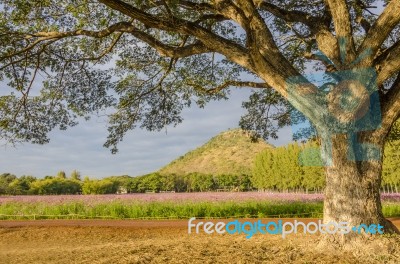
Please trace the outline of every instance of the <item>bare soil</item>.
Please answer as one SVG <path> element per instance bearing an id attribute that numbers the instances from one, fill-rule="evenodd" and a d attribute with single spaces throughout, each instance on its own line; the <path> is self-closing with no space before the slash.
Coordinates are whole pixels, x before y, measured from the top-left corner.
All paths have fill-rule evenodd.
<path id="1" fill-rule="evenodd" d="M 374 237 L 350 251 L 337 248 L 321 248 L 319 242 L 321 236 L 300 234 L 288 236 L 285 240 L 278 235 L 257 235 L 247 240 L 244 235 L 194 234 L 187 234 L 187 220 L 177 221 L 134 221 L 114 220 L 110 221 L 102 220 L 45 220 L 41 221 L 0 221 L 0 263 L 61 263 L 190 263 L 339 263 L 399 263 L 400 257 L 400 238 L 396 236 L 386 236 Z M 400 219 L 392 219 L 396 225 L 400 227 Z"/>

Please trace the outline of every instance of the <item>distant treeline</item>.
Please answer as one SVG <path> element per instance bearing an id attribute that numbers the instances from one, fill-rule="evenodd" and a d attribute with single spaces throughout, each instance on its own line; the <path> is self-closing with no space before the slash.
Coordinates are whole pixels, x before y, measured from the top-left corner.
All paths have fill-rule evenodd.
<path id="1" fill-rule="evenodd" d="M 66 176 L 65 172 L 61 171 L 55 176 L 47 176 L 42 179 L 38 179 L 32 176 L 25 176 L 17 177 L 13 174 L 7 173 L 0 175 L 0 194 L 15 195 L 46 195 L 69 194 L 110 194 L 117 193 L 123 182 L 132 178 L 128 176 L 111 177 L 100 180 L 91 180 L 87 177 L 82 181 L 79 171 L 73 171 L 69 177 Z"/>
<path id="2" fill-rule="evenodd" d="M 286 146 L 272 149 L 267 149 L 256 156 L 253 169 L 252 175 L 216 175 L 196 173 L 192 173 L 185 175 L 162 175 L 158 173 L 153 173 L 138 177 L 122 176 L 113 176 L 99 180 L 86 177 L 82 180 L 79 171 L 73 171 L 68 177 L 62 170 L 56 176 L 47 176 L 42 179 L 38 179 L 32 176 L 17 176 L 7 173 L 0 175 L 0 195 L 24 195 L 29 194 L 33 195 L 82 194 L 104 194 L 158 192 L 193 192 L 216 191 L 242 191 L 259 190 L 315 192 L 322 191 L 325 183 L 324 168 L 316 165 L 322 165 L 317 143 L 298 144 L 294 143 Z M 385 146 L 382 187 L 383 192 L 399 192 L 400 188 L 400 139 Z"/>
<path id="3" fill-rule="evenodd" d="M 214 191 L 245 191 L 253 189 L 249 176 L 245 175 L 240 176 L 230 175 L 221 175 L 215 176 L 206 174 L 192 173 L 184 176 L 170 175 L 162 175 L 155 173 L 137 177 L 123 176 L 113 176 L 98 180 L 85 177 L 82 181 L 79 172 L 75 171 L 68 178 L 64 172 L 60 172 L 55 176 L 47 176 L 43 179 L 38 179 L 32 176 L 22 176 L 18 178 L 14 175 L 7 173 L 0 175 L 0 194 L 13 195 L 46 195 L 69 194 L 104 194 L 127 193 L 162 192 L 191 192 Z"/>
<path id="4" fill-rule="evenodd" d="M 130 182 L 128 189 L 132 192 L 144 192 L 148 191 L 157 192 L 169 191 L 182 192 L 193 192 L 216 191 L 247 191 L 253 189 L 250 176 L 246 175 L 216 175 L 196 173 L 191 173 L 183 176 L 174 174 L 170 175 L 161 175 L 156 173 L 155 173 L 133 178 Z"/>
<path id="5" fill-rule="evenodd" d="M 322 163 L 317 143 L 313 142 L 312 143 L 302 144 L 293 143 L 286 146 L 272 149 L 267 149 L 256 156 L 253 169 L 252 178 L 252 183 L 254 188 L 278 191 L 286 190 L 291 191 L 302 191 L 306 192 L 311 191 L 320 191 L 324 188 L 325 182 L 325 170 Z"/>
<path id="6" fill-rule="evenodd" d="M 293 191 L 319 191 L 323 189 L 325 185 L 325 170 L 322 164 L 319 147 L 316 142 L 309 142 L 305 144 L 292 143 L 286 146 L 272 149 L 267 149 L 256 156 L 253 169 L 251 181 L 253 188 L 280 191 L 284 190 Z M 399 192 L 400 188 L 400 140 L 392 140 L 385 145 L 383 160 L 382 183 L 381 187 L 383 192 Z"/>

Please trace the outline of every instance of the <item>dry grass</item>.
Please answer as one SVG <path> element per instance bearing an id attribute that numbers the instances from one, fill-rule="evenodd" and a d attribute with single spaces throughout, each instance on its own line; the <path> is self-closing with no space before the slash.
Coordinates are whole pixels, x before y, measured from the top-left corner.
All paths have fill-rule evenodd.
<path id="1" fill-rule="evenodd" d="M 357 249 L 343 251 L 338 249 L 317 247 L 319 237 L 310 235 L 293 235 L 284 240 L 279 236 L 256 236 L 248 240 L 239 235 L 221 235 L 187 234 L 186 228 L 178 227 L 172 228 L 93 227 L 16 227 L 14 228 L 0 228 L 0 263 L 61 263 L 188 263 L 314 263 L 397 263 L 400 258 L 400 239 L 396 237 L 382 237 L 373 241 L 367 245 L 358 245 Z"/>

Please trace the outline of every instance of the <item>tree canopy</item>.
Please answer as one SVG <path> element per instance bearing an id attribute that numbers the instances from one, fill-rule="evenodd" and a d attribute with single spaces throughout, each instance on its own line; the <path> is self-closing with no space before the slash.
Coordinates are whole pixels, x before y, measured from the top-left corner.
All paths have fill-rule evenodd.
<path id="1" fill-rule="evenodd" d="M 382 128 L 376 133 L 384 137 L 400 113 L 400 79 L 397 75 L 400 68 L 399 15 L 400 1 L 353 0 L 269 1 L 258 0 L 230 1 L 221 0 L 209 1 L 195 0 L 191 1 L 85 0 L 64 1 L 56 0 L 0 0 L 0 79 L 10 90 L 0 98 L 0 137 L 10 142 L 28 141 L 35 143 L 49 142 L 48 132 L 57 127 L 61 129 L 76 125 L 79 117 L 87 117 L 96 112 L 103 111 L 109 116 L 109 135 L 105 145 L 116 152 L 116 146 L 127 131 L 138 126 L 151 130 L 159 130 L 168 125 L 176 125 L 182 121 L 181 110 L 195 103 L 202 107 L 210 100 L 226 98 L 230 87 L 248 87 L 256 89 L 248 104 L 249 114 L 243 117 L 241 125 L 257 131 L 265 137 L 275 137 L 277 127 L 289 124 L 291 104 L 318 125 L 317 113 L 323 116 L 327 109 L 315 102 L 315 97 L 308 98 L 301 93 L 308 89 L 317 95 L 321 92 L 306 80 L 303 74 L 310 68 L 330 73 L 352 69 L 373 67 L 376 71 L 376 80 L 382 103 Z M 288 92 L 287 81 L 295 76 L 301 78 L 306 83 Z"/>

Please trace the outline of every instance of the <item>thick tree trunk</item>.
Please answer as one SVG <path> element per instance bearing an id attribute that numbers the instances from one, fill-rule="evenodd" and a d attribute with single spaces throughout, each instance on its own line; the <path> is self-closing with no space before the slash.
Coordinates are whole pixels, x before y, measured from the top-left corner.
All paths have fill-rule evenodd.
<path id="1" fill-rule="evenodd" d="M 324 206 L 324 222 L 327 223 L 331 221 L 338 222 L 347 222 L 350 227 L 357 226 L 361 224 L 379 224 L 384 226 L 384 232 L 389 233 L 398 232 L 395 226 L 383 217 L 380 195 L 382 164 L 382 158 L 375 159 L 373 158 L 363 161 L 356 161 L 349 158 L 349 153 L 355 149 L 350 145 L 347 136 L 343 135 L 336 135 L 331 137 L 332 143 L 331 148 L 332 152 L 326 159 L 331 158 L 332 163 L 331 166 L 327 166 L 325 195 Z M 383 143 L 376 141 L 373 145 L 376 151 L 377 147 L 383 154 Z M 345 241 L 347 237 L 353 237 L 350 233 L 342 236 Z M 364 151 L 374 151 L 366 149 Z"/>

